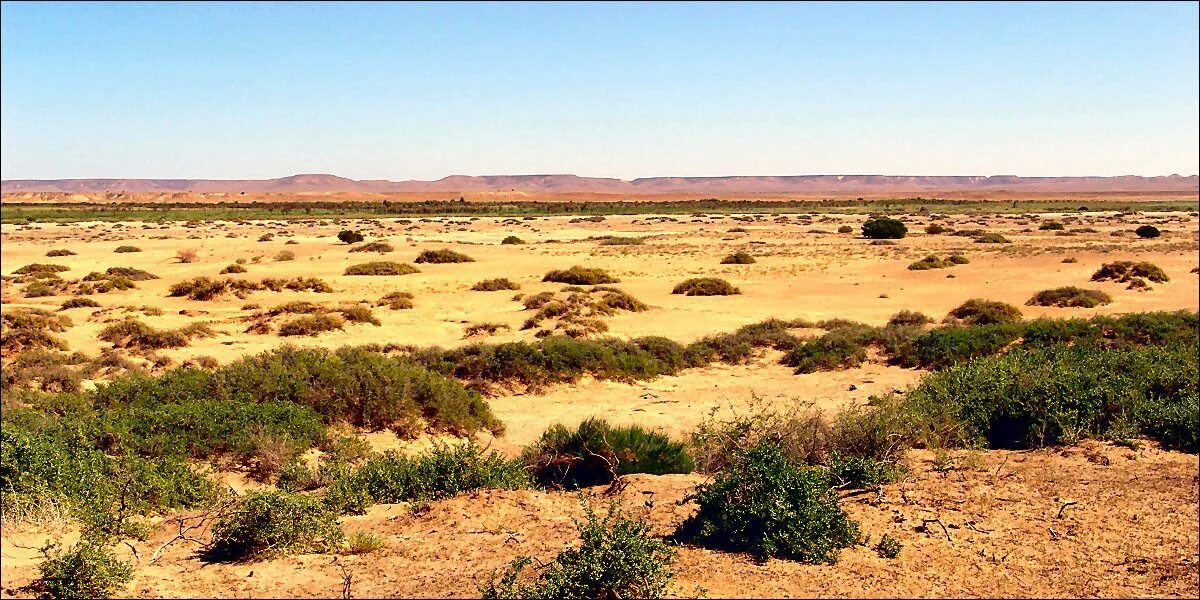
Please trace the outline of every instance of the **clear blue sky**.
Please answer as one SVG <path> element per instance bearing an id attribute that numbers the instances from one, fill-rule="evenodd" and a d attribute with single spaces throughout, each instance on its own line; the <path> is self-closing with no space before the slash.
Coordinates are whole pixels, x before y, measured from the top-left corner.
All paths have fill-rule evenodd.
<path id="1" fill-rule="evenodd" d="M 3 3 L 0 67 L 0 165 L 4 179 L 89 177 L 267 178 L 312 171 L 357 178 L 431 179 L 449 175 L 556 173 L 619 177 L 748 174 L 929 174 L 1091 175 L 1197 173 L 1200 121 L 1198 4 L 322 4 L 151 4 Z"/>

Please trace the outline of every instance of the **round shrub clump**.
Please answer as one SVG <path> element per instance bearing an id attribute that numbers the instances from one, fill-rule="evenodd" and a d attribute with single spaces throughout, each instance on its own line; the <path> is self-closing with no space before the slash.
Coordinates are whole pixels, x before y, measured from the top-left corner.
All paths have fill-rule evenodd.
<path id="1" fill-rule="evenodd" d="M 862 231 L 863 237 L 870 239 L 899 239 L 904 238 L 907 233 L 907 227 L 901 221 L 887 217 L 875 217 L 867 220 L 862 226 Z"/>
<path id="2" fill-rule="evenodd" d="M 338 548 L 344 543 L 344 534 L 333 513 L 315 497 L 281 492 L 256 492 L 248 493 L 236 511 L 220 519 L 214 524 L 212 546 L 208 553 L 210 557 L 219 560 L 243 560 L 282 553 L 324 553 Z"/>
<path id="3" fill-rule="evenodd" d="M 836 563 L 841 549 L 859 541 L 859 528 L 841 508 L 828 474 L 824 469 L 799 464 L 789 459 L 778 445 L 767 442 L 740 453 L 716 475 L 711 483 L 700 485 L 688 499 L 699 504 L 699 511 L 683 523 L 675 538 L 715 549 L 752 553 L 764 559 L 778 558 L 810 563 Z"/>
<path id="4" fill-rule="evenodd" d="M 80 541 L 69 549 L 49 556 L 38 566 L 40 578 L 34 584 L 43 593 L 38 597 L 51 598 L 106 598 L 120 596 L 120 592 L 132 577 L 132 566 L 117 559 L 105 546 L 93 541 Z"/>
<path id="5" fill-rule="evenodd" d="M 982 233 L 974 239 L 975 243 L 999 243 L 1003 244 L 1010 243 L 1012 242 L 1002 235 L 997 233 Z"/>
<path id="6" fill-rule="evenodd" d="M 847 225 L 842 226 L 838 227 L 837 232 L 843 234 L 850 233 L 854 230 L 851 226 Z"/>
<path id="7" fill-rule="evenodd" d="M 525 241 L 518 237 L 514 235 L 509 235 L 504 238 L 501 242 L 502 245 L 521 245 L 526 243 Z"/>
<path id="8" fill-rule="evenodd" d="M 495 278 L 481 281 L 469 288 L 473 291 L 491 291 L 514 290 L 520 289 L 520 285 L 507 278 Z"/>
<path id="9" fill-rule="evenodd" d="M 672 291 L 672 294 L 682 294 L 688 296 L 716 296 L 739 295 L 741 291 L 727 281 L 719 278 L 693 278 L 677 284 Z"/>
<path id="10" fill-rule="evenodd" d="M 114 253 L 131 253 L 142 252 L 142 250 L 138 247 L 130 245 L 122 245 L 114 249 Z"/>
<path id="11" fill-rule="evenodd" d="M 727 256 L 722 259 L 721 264 L 752 264 L 756 262 L 755 258 L 746 252 L 737 252 Z"/>
<path id="12" fill-rule="evenodd" d="M 351 230 L 342 230 L 337 236 L 338 239 L 344 243 L 349 244 L 353 244 L 361 242 L 366 238 L 360 234 Z"/>
<path id="13" fill-rule="evenodd" d="M 1017 307 L 1003 302 L 978 299 L 970 299 L 949 312 L 949 316 L 967 325 L 981 325 L 1011 323 L 1019 322 L 1022 318 L 1022 314 Z"/>
<path id="14" fill-rule="evenodd" d="M 637 426 L 614 426 L 603 420 L 592 418 L 582 422 L 573 430 L 559 424 L 545 431 L 539 440 L 523 450 L 522 459 L 528 469 L 539 482 L 549 487 L 570 489 L 611 483 L 618 476 L 634 473 L 665 474 L 693 472 L 694 464 L 681 442 L 674 442 L 666 435 Z"/>
<path id="15" fill-rule="evenodd" d="M 1067 286 L 1054 289 L 1041 291 L 1034 295 L 1026 304 L 1032 306 L 1082 307 L 1090 308 L 1111 303 L 1112 299 L 1107 293 L 1097 290 L 1084 289 L 1073 286 Z"/>
<path id="16" fill-rule="evenodd" d="M 349 266 L 345 270 L 343 275 L 352 276 L 395 276 L 411 274 L 420 272 L 414 267 L 406 263 L 398 263 L 390 261 L 376 261 Z"/>
<path id="17" fill-rule="evenodd" d="M 1139 278 L 1143 278 L 1156 283 L 1163 283 L 1168 282 L 1169 278 L 1163 270 L 1155 264 L 1147 262 L 1118 261 L 1110 263 L 1104 263 L 1091 277 L 1091 281 L 1100 281 L 1109 280 L 1124 283 Z"/>
<path id="18" fill-rule="evenodd" d="M 1150 225 L 1144 225 L 1137 228 L 1135 232 L 1138 237 L 1145 239 L 1150 239 L 1159 237 L 1161 233 L 1159 229 Z"/>
<path id="19" fill-rule="evenodd" d="M 617 283 L 620 281 L 603 269 L 597 268 L 589 268 L 578 266 L 573 266 L 566 270 L 552 270 L 543 277 L 543 282 L 552 282 L 573 285 L 596 285 Z"/>
<path id="20" fill-rule="evenodd" d="M 893 315 L 888 322 L 888 326 L 920 326 L 932 322 L 931 318 L 920 312 L 907 310 L 901 310 Z"/>
<path id="21" fill-rule="evenodd" d="M 474 262 L 474 259 L 464 254 L 448 249 L 441 249 L 439 250 L 426 250 L 420 253 L 414 262 L 419 264 L 422 263 L 459 263 Z"/>

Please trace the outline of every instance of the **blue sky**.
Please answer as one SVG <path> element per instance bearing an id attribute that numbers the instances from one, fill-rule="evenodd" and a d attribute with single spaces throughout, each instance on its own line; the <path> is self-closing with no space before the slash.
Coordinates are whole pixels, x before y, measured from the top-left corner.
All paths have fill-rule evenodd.
<path id="1" fill-rule="evenodd" d="M 581 4 L 217 3 L 99 4 L 3 3 L 0 45 L 0 167 L 4 179 L 87 177 L 266 178 L 313 171 L 358 178 L 433 179 L 448 175 L 559 173 L 614 177 L 782 174 L 996 174 L 1039 175 L 1196 174 L 1200 160 L 1200 73 L 1197 4 Z"/>

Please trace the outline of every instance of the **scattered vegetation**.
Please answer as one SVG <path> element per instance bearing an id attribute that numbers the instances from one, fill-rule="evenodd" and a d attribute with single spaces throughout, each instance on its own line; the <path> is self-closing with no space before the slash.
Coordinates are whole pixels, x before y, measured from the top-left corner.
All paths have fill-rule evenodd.
<path id="1" fill-rule="evenodd" d="M 604 246 L 613 245 L 642 245 L 645 243 L 645 239 L 640 237 L 631 237 L 607 236 L 600 239 L 600 245 Z"/>
<path id="2" fill-rule="evenodd" d="M 737 295 L 741 293 L 739 289 L 723 279 L 707 277 L 689 279 L 676 285 L 672 290 L 672 294 L 682 294 L 688 296 L 716 296 Z"/>
<path id="3" fill-rule="evenodd" d="M 130 349 L 139 351 L 185 347 L 193 337 L 211 337 L 216 334 L 206 325 L 197 323 L 173 330 L 156 329 L 136 319 L 131 318 L 105 327 L 99 332 L 98 339 L 112 344 L 114 348 Z"/>
<path id="4" fill-rule="evenodd" d="M 230 264 L 225 267 L 221 270 L 219 274 L 235 274 L 246 273 L 247 269 L 243 266 L 238 264 Z"/>
<path id="5" fill-rule="evenodd" d="M 952 255 L 948 256 L 944 259 L 940 258 L 935 255 L 930 255 L 918 261 L 912 263 L 908 266 L 908 270 L 926 270 L 948 268 L 956 265 L 967 264 L 971 261 L 964 256 L 960 255 Z"/>
<path id="6" fill-rule="evenodd" d="M 52 249 L 46 253 L 46 257 L 57 257 L 72 256 L 78 254 L 68 249 Z"/>
<path id="7" fill-rule="evenodd" d="M 413 308 L 413 293 L 405 291 L 391 292 L 382 297 L 376 304 L 376 306 L 385 306 L 391 310 L 404 310 Z"/>
<path id="8" fill-rule="evenodd" d="M 106 598 L 119 596 L 124 587 L 132 577 L 132 566 L 116 558 L 105 545 L 93 540 L 81 540 L 65 551 L 56 552 L 52 549 L 43 550 L 46 559 L 38 565 L 39 579 L 33 584 L 40 598 L 65 599 Z"/>
<path id="9" fill-rule="evenodd" d="M 1012 243 L 1006 237 L 998 233 L 990 232 L 984 232 L 974 238 L 974 243 L 1003 244 Z"/>
<path id="10" fill-rule="evenodd" d="M 526 243 L 525 241 L 518 237 L 514 235 L 509 235 L 504 238 L 501 242 L 502 245 L 521 245 Z"/>
<path id="11" fill-rule="evenodd" d="M 274 255 L 273 260 L 277 262 L 291 261 L 295 260 L 295 255 L 293 251 L 287 250 L 282 250 Z"/>
<path id="12" fill-rule="evenodd" d="M 67 310 L 77 308 L 96 308 L 101 306 L 97 301 L 84 297 L 77 297 L 73 298 L 70 298 L 64 301 L 59 310 Z"/>
<path id="13" fill-rule="evenodd" d="M 345 319 L 337 315 L 324 313 L 320 313 L 297 318 L 282 325 L 278 332 L 280 336 L 315 336 L 329 331 L 342 330 L 345 324 Z"/>

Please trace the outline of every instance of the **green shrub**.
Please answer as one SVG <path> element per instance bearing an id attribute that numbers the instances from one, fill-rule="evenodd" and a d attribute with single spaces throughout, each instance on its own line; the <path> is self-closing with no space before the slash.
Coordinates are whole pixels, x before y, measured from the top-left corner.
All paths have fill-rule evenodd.
<path id="1" fill-rule="evenodd" d="M 1017 348 L 1005 354 L 960 364 L 927 376 L 908 395 L 907 404 L 926 429 L 925 435 L 931 445 L 947 446 L 986 443 L 989 447 L 1022 448 L 1074 442 L 1087 437 L 1125 436 L 1130 429 L 1174 443 L 1193 444 L 1182 448 L 1195 453 L 1196 414 L 1176 419 L 1197 405 L 1198 367 L 1194 344 L 1173 344 L 1169 346 L 1111 350 L 1088 345 L 1039 348 Z M 1186 434 L 1180 427 L 1192 427 Z"/>
<path id="2" fill-rule="evenodd" d="M 695 466 L 682 443 L 672 441 L 664 434 L 647 430 L 637 425 L 614 427 L 604 420 L 592 418 L 581 422 L 574 430 L 558 424 L 545 431 L 537 442 L 524 449 L 522 459 L 535 478 L 543 485 L 556 488 L 576 488 L 610 483 L 618 476 L 633 473 L 666 474 L 691 472 Z"/>
<path id="3" fill-rule="evenodd" d="M 342 317 L 330 314 L 317 314 L 301 317 L 283 324 L 279 329 L 279 336 L 315 336 L 325 332 L 344 329 L 345 321 Z"/>
<path id="4" fill-rule="evenodd" d="M 947 261 L 952 264 L 955 265 L 969 264 L 970 260 L 966 257 L 958 254 L 954 254 L 947 257 Z"/>
<path id="5" fill-rule="evenodd" d="M 364 237 L 359 233 L 349 230 L 342 230 L 336 237 L 345 244 L 355 244 L 363 241 Z"/>
<path id="6" fill-rule="evenodd" d="M 886 217 L 869 218 L 862 226 L 862 236 L 869 239 L 899 239 L 904 238 L 907 232 L 907 228 L 901 221 Z"/>
<path id="7" fill-rule="evenodd" d="M 1096 281 L 1110 280 L 1125 283 L 1137 278 L 1143 278 L 1158 283 L 1168 282 L 1169 278 L 1163 270 L 1155 264 L 1147 262 L 1117 261 L 1110 263 L 1105 263 L 1092 275 L 1091 280 Z"/>
<path id="8" fill-rule="evenodd" d="M 764 443 L 739 454 L 708 483 L 700 485 L 687 499 L 700 505 L 698 512 L 682 524 L 676 535 L 678 539 L 697 543 L 710 548 L 752 553 L 763 559 L 774 557 L 812 563 L 835 563 L 841 549 L 856 543 L 859 538 L 858 527 L 843 511 L 826 472 L 820 468 L 803 466 L 787 459 L 779 446 L 772 443 Z"/>
<path id="9" fill-rule="evenodd" d="M 345 554 L 352 555 L 367 554 L 382 549 L 385 545 L 382 539 L 373 533 L 362 531 L 351 533 L 347 541 L 347 547 Z"/>
<path id="10" fill-rule="evenodd" d="M 529 487 L 532 481 L 520 460 L 508 460 L 495 451 L 485 451 L 471 438 L 466 443 L 453 445 L 437 444 L 426 453 L 413 457 L 391 452 L 370 458 L 359 467 L 340 476 L 328 489 L 325 496 L 325 503 L 339 513 L 361 513 L 372 504 L 428 501 L 437 500 L 480 489 L 517 489 Z"/>
<path id="11" fill-rule="evenodd" d="M 186 347 L 191 337 L 210 337 L 216 334 L 207 326 L 202 324 L 195 324 L 175 330 L 162 330 L 151 327 L 136 319 L 127 319 L 101 329 L 98 335 L 98 339 L 112 344 L 114 348 L 126 348 L 138 350 L 147 350 Z"/>
<path id="12" fill-rule="evenodd" d="M 618 283 L 620 281 L 601 268 L 587 268 L 579 266 L 573 266 L 566 270 L 554 270 L 547 273 L 543 278 L 542 282 L 552 282 L 576 285 L 594 285 Z"/>
<path id="13" fill-rule="evenodd" d="M 218 274 L 235 274 L 246 273 L 247 269 L 243 266 L 238 264 L 230 264 L 223 268 Z"/>
<path id="14" fill-rule="evenodd" d="M 46 255 L 48 257 L 55 257 L 72 256 L 78 254 L 68 249 L 54 249 L 47 252 Z"/>
<path id="15" fill-rule="evenodd" d="M 841 234 L 851 233 L 854 229 L 848 225 L 838 226 L 837 232 Z"/>
<path id="16" fill-rule="evenodd" d="M 347 321 L 354 323 L 366 323 L 381 327 L 381 323 L 368 308 L 361 306 L 347 306 L 335 310 Z"/>
<path id="17" fill-rule="evenodd" d="M 102 544 L 89 541 L 80 541 L 65 551 L 54 553 L 48 550 L 44 561 L 38 565 L 39 579 L 33 584 L 40 598 L 69 599 L 108 598 L 121 595 L 123 589 L 132 577 L 133 570 L 130 564 L 120 561 Z"/>
<path id="18" fill-rule="evenodd" d="M 863 489 L 876 487 L 894 481 L 898 477 L 899 469 L 895 463 L 858 456 L 845 456 L 835 451 L 829 456 L 828 461 L 829 470 L 832 481 L 837 487 L 847 487 Z"/>
<path id="19" fill-rule="evenodd" d="M 520 285 L 507 278 L 495 278 L 481 281 L 473 285 L 470 289 L 473 291 L 489 291 L 516 290 L 520 289 Z"/>
<path id="20" fill-rule="evenodd" d="M 521 573 L 533 562 L 528 556 L 520 557 L 511 562 L 502 575 L 493 572 L 488 582 L 479 586 L 480 597 L 488 600 L 525 598 L 534 599 L 659 598 L 664 596 L 674 572 L 671 566 L 675 553 L 663 540 L 650 537 L 650 524 L 624 516 L 615 504 L 609 505 L 608 513 L 600 520 L 589 505 L 585 505 L 585 522 L 576 522 L 580 540 L 578 547 L 564 550 L 529 583 L 521 583 Z"/>
<path id="21" fill-rule="evenodd" d="M 26 286 L 24 293 L 24 298 L 34 298 L 52 296 L 56 295 L 56 288 L 48 283 L 43 281 L 34 281 Z"/>
<path id="22" fill-rule="evenodd" d="M 932 322 L 931 318 L 918 311 L 902 310 L 889 317 L 888 326 L 921 326 Z"/>
<path id="23" fill-rule="evenodd" d="M 36 277 L 53 275 L 57 273 L 69 271 L 69 267 L 63 265 L 42 263 L 32 263 L 19 268 L 12 273 L 16 275 L 28 275 Z"/>
<path id="24" fill-rule="evenodd" d="M 191 300 L 204 301 L 209 301 L 223 294 L 227 291 L 229 284 L 227 280 L 216 280 L 205 277 L 198 277 L 191 280 L 187 280 L 174 284 L 169 288 L 168 295 L 172 297 L 186 297 Z"/>
<path id="25" fill-rule="evenodd" d="M 1018 339 L 1022 334 L 1021 325 L 1012 323 L 994 324 L 970 326 L 952 326 L 933 329 L 916 338 L 911 358 L 905 356 L 900 363 L 906 366 L 918 366 L 937 369 L 976 358 L 996 354 Z"/>
<path id="26" fill-rule="evenodd" d="M 128 267 L 111 267 L 106 270 L 104 275 L 95 279 L 105 278 L 110 279 L 116 277 L 122 277 L 134 281 L 145 281 L 159 279 L 159 277 L 144 270 Z M 92 280 L 85 276 L 85 281 Z"/>
<path id="27" fill-rule="evenodd" d="M 931 223 L 925 227 L 924 232 L 931 235 L 936 235 L 946 233 L 950 231 L 949 229 L 939 224 L 935 223 Z"/>
<path id="28" fill-rule="evenodd" d="M 1161 233 L 1159 229 L 1150 225 L 1144 225 L 1139 227 L 1135 230 L 1135 234 L 1140 238 L 1149 239 L 1160 237 Z"/>
<path id="29" fill-rule="evenodd" d="M 77 297 L 73 298 L 70 298 L 64 301 L 59 310 L 66 310 L 85 307 L 92 308 L 100 307 L 101 305 L 97 302 L 89 298 L 81 297 Z"/>
<path id="30" fill-rule="evenodd" d="M 875 334 L 874 329 L 863 326 L 851 326 L 833 330 L 820 337 L 805 341 L 794 347 L 783 359 L 784 364 L 795 368 L 795 372 L 799 374 L 812 373 L 817 371 L 856 367 L 867 358 L 866 346 L 871 343 Z"/>
<path id="31" fill-rule="evenodd" d="M 977 243 L 1002 244 L 1012 243 L 1006 237 L 998 233 L 986 232 L 975 237 L 974 242 Z"/>
<path id="32" fill-rule="evenodd" d="M 1023 316 L 1017 307 L 1002 302 L 978 299 L 970 299 L 950 311 L 949 316 L 964 324 L 971 325 L 983 325 L 1019 322 Z"/>
<path id="33" fill-rule="evenodd" d="M 502 245 L 521 245 L 526 243 L 520 238 L 514 235 L 509 235 L 504 238 L 501 242 Z"/>
<path id="34" fill-rule="evenodd" d="M 420 272 L 418 269 L 407 263 L 398 263 L 390 261 L 377 261 L 353 265 L 345 269 L 344 275 L 351 276 L 395 276 L 411 274 Z"/>
<path id="35" fill-rule="evenodd" d="M 15 354 L 28 349 L 38 349 L 49 348 L 61 350 L 67 349 L 67 343 L 51 333 L 64 331 L 73 324 L 65 315 L 58 315 L 42 309 L 11 309 L 0 314 L 0 346 L 6 354 L 10 353 Z"/>
<path id="36" fill-rule="evenodd" d="M 376 306 L 386 306 L 392 310 L 413 309 L 413 293 L 404 291 L 397 291 L 391 292 L 382 297 L 376 304 Z"/>
<path id="37" fill-rule="evenodd" d="M 912 263 L 908 266 L 908 270 L 928 270 L 945 268 L 951 266 L 950 264 L 935 255 L 928 255 L 928 256 L 918 261 Z"/>
<path id="38" fill-rule="evenodd" d="M 123 245 L 118 247 L 113 251 L 116 253 L 133 253 L 142 252 L 142 250 L 138 247 L 130 245 Z"/>
<path id="39" fill-rule="evenodd" d="M 1112 299 L 1107 293 L 1099 290 L 1082 289 L 1074 286 L 1067 286 L 1038 292 L 1026 302 L 1027 305 L 1036 306 L 1077 307 L 1090 308 L 1111 303 Z"/>
<path id="40" fill-rule="evenodd" d="M 474 259 L 464 254 L 448 249 L 441 249 L 437 250 L 426 250 L 421 252 L 413 262 L 420 264 L 423 263 L 435 263 L 439 264 L 446 263 L 459 263 L 474 262 Z"/>
<path id="41" fill-rule="evenodd" d="M 722 278 L 697 278 L 689 279 L 676 285 L 672 290 L 672 294 L 682 294 L 688 296 L 716 296 L 737 295 L 741 293 L 739 289 Z"/>
<path id="42" fill-rule="evenodd" d="M 876 552 L 881 558 L 890 559 L 898 558 L 901 552 L 903 546 L 898 540 L 885 533 L 881 538 L 879 542 L 875 547 Z"/>
<path id="43" fill-rule="evenodd" d="M 309 496 L 269 491 L 255 491 L 246 495 L 235 511 L 214 522 L 212 544 L 206 553 L 209 560 L 234 561 L 264 558 L 279 554 L 326 553 L 340 548 L 346 538 L 336 519 L 336 514 L 329 510 L 318 500 Z"/>
<path id="44" fill-rule="evenodd" d="M 752 264 L 756 262 L 755 258 L 746 252 L 738 252 L 731 254 L 722 259 L 721 264 Z"/>
<path id="45" fill-rule="evenodd" d="M 1048 221 L 1039 225 L 1038 229 L 1043 231 L 1054 230 L 1064 230 L 1064 224 L 1054 221 Z"/>
<path id="46" fill-rule="evenodd" d="M 376 241 L 365 244 L 361 246 L 350 248 L 349 252 L 369 252 L 386 253 L 394 251 L 394 247 L 389 243 L 381 241 Z"/>

